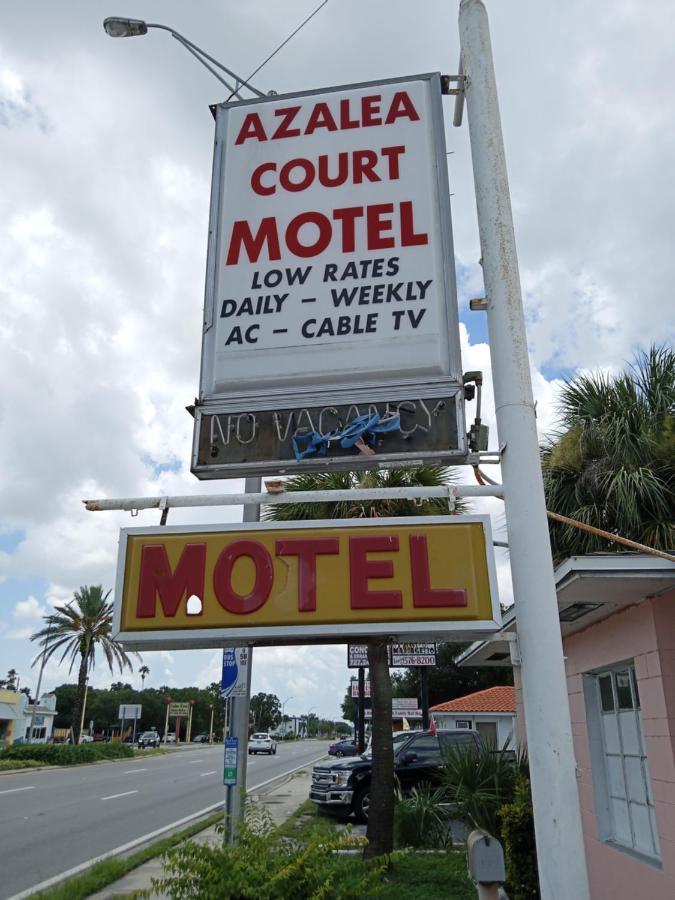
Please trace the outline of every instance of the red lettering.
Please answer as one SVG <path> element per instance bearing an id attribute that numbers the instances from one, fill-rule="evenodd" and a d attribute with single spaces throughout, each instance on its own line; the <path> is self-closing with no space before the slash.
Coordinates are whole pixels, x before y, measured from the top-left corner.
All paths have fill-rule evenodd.
<path id="1" fill-rule="evenodd" d="M 365 96 L 361 98 L 361 104 L 362 126 L 365 127 L 381 125 L 383 120 L 379 117 L 381 98 L 380 94 L 373 96 Z"/>
<path id="2" fill-rule="evenodd" d="M 251 186 L 256 194 L 266 196 L 274 194 L 277 188 L 274 185 L 266 187 L 262 184 L 261 179 L 262 175 L 267 172 L 276 172 L 276 163 L 272 162 L 266 162 L 257 167 L 253 172 L 251 178 Z"/>
<path id="3" fill-rule="evenodd" d="M 234 614 L 243 615 L 251 613 L 262 607 L 267 600 L 272 589 L 274 578 L 273 560 L 263 544 L 253 540 L 238 540 L 226 547 L 220 554 L 214 567 L 213 576 L 213 588 L 219 603 L 226 610 Z M 235 564 L 242 557 L 249 557 L 255 566 L 255 578 L 253 588 L 248 594 L 242 595 L 234 590 L 232 584 L 232 574 Z"/>
<path id="4" fill-rule="evenodd" d="M 316 212 L 307 212 L 294 217 L 289 223 L 286 233 L 286 243 L 290 252 L 297 256 L 305 258 L 314 256 L 324 251 L 330 243 L 332 238 L 332 227 L 328 218 L 323 214 Z M 300 242 L 299 235 L 300 229 L 306 224 L 312 224 L 317 226 L 319 233 L 313 244 L 304 244 Z"/>
<path id="5" fill-rule="evenodd" d="M 206 554 L 206 545 L 202 543 L 185 545 L 174 571 L 172 573 L 167 554 L 166 547 L 162 544 L 143 544 L 141 551 L 139 585 L 136 609 L 136 613 L 139 618 L 153 618 L 156 613 L 156 600 L 158 595 L 163 614 L 168 617 L 175 616 L 182 599 L 195 595 L 204 600 L 204 578 Z"/>
<path id="6" fill-rule="evenodd" d="M 337 131 L 337 126 L 327 103 L 321 102 L 316 104 L 311 113 L 305 131 L 306 135 L 312 134 L 317 128 L 326 128 L 330 131 Z"/>
<path id="7" fill-rule="evenodd" d="M 308 160 L 299 158 L 291 160 L 285 163 L 281 170 L 279 183 L 282 188 L 290 192 L 298 192 L 307 188 L 313 182 L 315 175 L 315 171 L 313 163 Z M 295 169 L 301 169 L 305 176 L 298 182 L 291 181 L 290 174 Z"/>
<path id="8" fill-rule="evenodd" d="M 382 155 L 388 159 L 388 171 L 390 180 L 395 180 L 399 179 L 399 156 L 405 153 L 405 146 L 384 147 L 381 150 Z"/>
<path id="9" fill-rule="evenodd" d="M 394 565 L 392 559 L 376 560 L 368 560 L 368 554 L 372 552 L 394 552 L 399 550 L 399 538 L 395 535 L 378 535 L 361 537 L 351 536 L 349 541 L 351 609 L 403 608 L 403 600 L 401 590 L 387 590 L 373 591 L 368 588 L 369 579 L 388 579 L 393 577 Z"/>
<path id="10" fill-rule="evenodd" d="M 296 556 L 298 560 L 298 612 L 311 612 L 316 611 L 316 558 L 320 555 L 339 554 L 339 542 L 338 538 L 290 539 L 277 540 L 275 547 L 276 556 Z"/>
<path id="11" fill-rule="evenodd" d="M 279 260 L 281 256 L 276 220 L 274 217 L 267 217 L 262 219 L 256 235 L 254 236 L 248 222 L 244 220 L 238 220 L 233 223 L 231 239 L 225 265 L 238 265 L 240 253 L 243 247 L 250 262 L 257 262 L 266 244 L 269 261 Z"/>
<path id="12" fill-rule="evenodd" d="M 381 180 L 374 170 L 378 160 L 378 156 L 376 152 L 371 150 L 353 151 L 353 180 L 356 185 L 362 183 L 364 174 L 369 181 L 377 182 Z"/>
<path id="13" fill-rule="evenodd" d="M 413 596 L 413 606 L 419 608 L 444 607 L 464 607 L 469 604 L 466 589 L 431 588 L 428 553 L 427 536 L 423 535 L 410 535 L 409 542 L 412 586 Z"/>
<path id="14" fill-rule="evenodd" d="M 274 113 L 276 117 L 281 117 L 282 120 L 272 136 L 272 140 L 290 137 L 295 137 L 301 135 L 301 130 L 298 128 L 291 129 L 290 126 L 296 117 L 301 107 L 296 106 L 287 108 L 277 109 Z"/>
<path id="15" fill-rule="evenodd" d="M 385 204 L 371 205 L 367 207 L 366 214 L 367 240 L 368 248 L 374 250 L 391 248 L 395 246 L 395 241 L 393 237 L 383 237 L 383 231 L 391 231 L 392 227 L 392 218 L 383 218 L 387 213 L 392 214 L 395 207 L 391 204 Z"/>
<path id="16" fill-rule="evenodd" d="M 337 154 L 338 164 L 338 170 L 337 175 L 332 179 L 328 172 L 329 155 L 325 154 L 320 155 L 318 161 L 318 177 L 320 184 L 326 187 L 340 186 L 346 182 L 348 174 L 348 152 L 341 152 Z"/>
<path id="17" fill-rule="evenodd" d="M 393 123 L 398 118 L 407 118 L 411 121 L 419 121 L 419 116 L 408 94 L 404 91 L 399 91 L 394 96 L 384 124 L 388 125 Z"/>
<path id="18" fill-rule="evenodd" d="M 346 253 L 355 252 L 355 222 L 356 218 L 363 216 L 363 207 L 352 207 L 350 208 L 340 208 L 333 211 L 333 218 L 341 223 L 342 229 L 342 242 L 341 247 L 342 251 Z"/>
<path id="19" fill-rule="evenodd" d="M 416 234 L 414 230 L 413 213 L 413 206 L 412 201 L 402 201 L 400 205 L 400 218 L 401 246 L 409 246 L 424 245 L 428 244 L 428 237 L 427 233 L 421 232 Z"/>
<path id="20" fill-rule="evenodd" d="M 359 127 L 360 123 L 358 119 L 350 119 L 349 115 L 350 111 L 350 103 L 349 99 L 340 99 L 340 129 L 346 130 Z"/>
<path id="21" fill-rule="evenodd" d="M 267 141 L 267 136 L 258 113 L 254 112 L 246 115 L 234 145 L 240 145 L 250 138 L 254 138 L 260 141 Z"/>

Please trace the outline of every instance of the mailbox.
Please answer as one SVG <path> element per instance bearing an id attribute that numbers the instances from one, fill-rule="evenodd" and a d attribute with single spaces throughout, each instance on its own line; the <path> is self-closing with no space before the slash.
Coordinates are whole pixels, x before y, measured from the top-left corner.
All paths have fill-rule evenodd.
<path id="1" fill-rule="evenodd" d="M 481 884 L 488 884 L 503 883 L 505 879 L 505 869 L 503 849 L 499 841 L 484 831 L 474 830 L 467 839 L 467 852 L 469 868 L 469 872 L 474 882 Z"/>

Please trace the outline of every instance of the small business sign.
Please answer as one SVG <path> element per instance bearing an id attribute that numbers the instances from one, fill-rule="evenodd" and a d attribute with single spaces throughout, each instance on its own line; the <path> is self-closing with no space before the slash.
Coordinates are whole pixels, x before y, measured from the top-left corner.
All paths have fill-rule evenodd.
<path id="1" fill-rule="evenodd" d="M 392 698 L 392 710 L 414 710 L 419 706 L 417 698 Z"/>
<path id="2" fill-rule="evenodd" d="M 393 644 L 388 647 L 389 667 L 420 666 L 436 666 L 436 643 L 406 642 Z M 367 644 L 348 644 L 348 668 L 368 667 Z"/>
<path id="3" fill-rule="evenodd" d="M 121 532 L 113 635 L 131 649 L 237 646 L 332 641 L 358 636 L 391 636 L 397 638 L 467 640 L 496 631 L 500 623 L 489 516 L 444 517 L 246 524 L 188 528 L 184 526 L 126 529 Z"/>
<path id="4" fill-rule="evenodd" d="M 406 643 L 396 643 L 390 646 L 390 666 L 395 667 L 436 666 L 436 647 L 435 643 L 404 642 Z"/>
<path id="5" fill-rule="evenodd" d="M 221 698 L 226 699 L 233 697 L 243 697 L 247 695 L 249 655 L 249 649 L 245 647 L 238 647 L 234 648 L 224 648 L 223 653 L 221 685 Z"/>
<path id="6" fill-rule="evenodd" d="M 169 704 L 169 716 L 174 717 L 188 717 L 190 705 L 188 702 L 174 702 Z"/>
<path id="7" fill-rule="evenodd" d="M 358 681 L 351 681 L 351 694 L 352 698 L 357 698 L 360 696 L 359 689 L 359 685 Z M 364 689 L 363 698 L 371 698 L 371 686 L 369 681 L 366 682 L 364 682 Z"/>
<path id="8" fill-rule="evenodd" d="M 138 720 L 141 718 L 142 710 L 142 705 L 138 704 L 123 704 L 119 706 L 118 713 L 118 719 L 123 721 L 132 720 Z"/>
<path id="9" fill-rule="evenodd" d="M 223 784 L 226 786 L 236 786 L 237 780 L 238 738 L 235 736 L 225 738 L 224 757 Z"/>
<path id="10" fill-rule="evenodd" d="M 396 720 L 400 720 L 404 718 L 409 719 L 422 719 L 423 715 L 423 711 L 419 708 L 411 709 L 398 709 L 392 708 L 392 719 Z M 365 709 L 365 719 L 372 719 L 373 714 L 372 709 Z"/>
<path id="11" fill-rule="evenodd" d="M 192 471 L 200 478 L 229 478 L 244 475 L 376 467 L 384 461 L 459 461 L 466 456 L 461 362 L 440 75 L 436 73 L 217 105 L 199 399 L 196 405 Z"/>

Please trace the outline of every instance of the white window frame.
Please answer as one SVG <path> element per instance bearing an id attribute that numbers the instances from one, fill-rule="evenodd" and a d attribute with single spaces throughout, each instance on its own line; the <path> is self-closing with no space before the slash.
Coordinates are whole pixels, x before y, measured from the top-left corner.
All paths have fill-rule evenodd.
<path id="1" fill-rule="evenodd" d="M 587 715 L 588 733 L 591 755 L 591 766 L 599 836 L 605 843 L 660 867 L 660 846 L 655 816 L 650 774 L 642 727 L 639 693 L 633 660 L 627 660 L 583 675 L 583 684 Z M 626 767 L 626 760 L 639 760 L 646 802 L 642 803 L 629 797 Z M 624 752 L 624 743 L 618 714 L 631 712 L 636 716 L 636 731 L 639 745 L 638 752 Z M 649 841 L 653 852 L 647 852 L 636 840 L 636 824 L 633 807 L 643 807 L 647 810 L 649 825 Z M 612 799 L 625 802 L 631 837 L 630 842 L 618 836 L 612 810 Z M 629 671 L 629 682 L 631 694 L 631 708 L 619 708 L 616 680 L 617 673 Z M 620 749 L 618 753 L 608 751 L 605 738 L 606 730 L 603 718 L 610 715 L 616 719 L 616 729 Z M 619 759 L 623 793 L 614 795 L 610 783 L 610 759 Z M 600 688 L 600 680 L 607 675 L 611 678 L 613 709 L 603 711 Z"/>

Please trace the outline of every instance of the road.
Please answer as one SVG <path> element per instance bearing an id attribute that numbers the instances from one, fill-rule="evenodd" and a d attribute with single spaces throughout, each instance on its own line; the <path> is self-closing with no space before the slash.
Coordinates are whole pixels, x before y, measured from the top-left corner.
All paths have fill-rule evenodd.
<path id="1" fill-rule="evenodd" d="M 0 775 L 0 900 L 4 900 L 51 877 L 218 802 L 224 791 L 222 784 L 223 744 L 210 747 L 193 746 L 161 756 L 150 756 L 93 765 Z M 327 752 L 328 742 L 308 741 L 279 743 L 276 756 L 248 756 L 247 788 L 252 789 L 271 779 L 317 759 Z"/>

